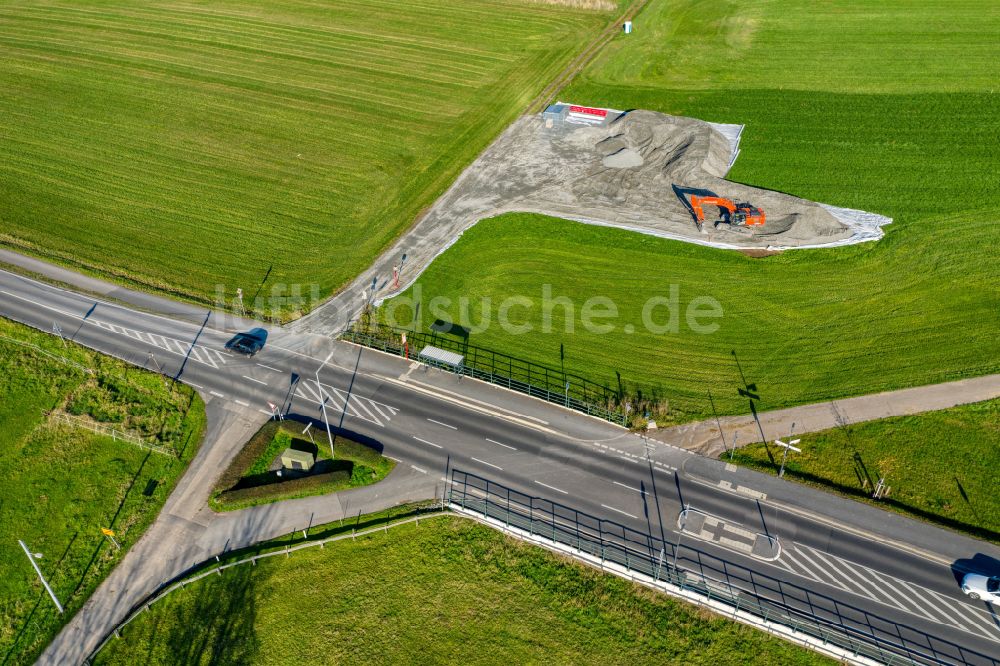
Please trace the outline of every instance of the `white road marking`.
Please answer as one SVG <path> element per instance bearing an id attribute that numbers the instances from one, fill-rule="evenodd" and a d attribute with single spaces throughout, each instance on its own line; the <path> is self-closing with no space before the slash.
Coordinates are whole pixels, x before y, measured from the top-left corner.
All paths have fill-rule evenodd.
<path id="1" fill-rule="evenodd" d="M 221 393 L 220 393 L 213 390 L 209 392 L 211 393 L 210 394 L 217 397 L 224 398 L 225 396 Z"/>
<path id="2" fill-rule="evenodd" d="M 240 400 L 234 400 L 235 403 L 245 407 L 249 407 L 250 406 L 247 402 Z"/>
<path id="3" fill-rule="evenodd" d="M 496 465 L 479 459 L 471 456 L 471 460 L 475 461 L 482 464 L 496 469 L 503 472 L 503 469 Z"/>
<path id="4" fill-rule="evenodd" d="M 554 491 L 564 494 L 568 495 L 568 492 L 550 485 L 544 483 L 540 481 L 535 480 L 535 483 L 542 486 Z"/>
<path id="5" fill-rule="evenodd" d="M 270 416 L 273 416 L 273 413 L 269 411 L 258 408 L 258 411 L 263 414 Z"/>
<path id="6" fill-rule="evenodd" d="M 635 488 L 619 482 L 615 481 L 614 484 L 632 491 L 639 493 L 643 495 L 647 495 L 649 491 L 645 491 L 640 488 Z"/>
<path id="7" fill-rule="evenodd" d="M 456 430 L 459 429 L 455 426 L 440 421 L 434 420 L 436 419 L 427 418 L 426 420 L 450 429 Z"/>
<path id="8" fill-rule="evenodd" d="M 507 444 L 488 438 L 486 438 L 486 441 L 493 443 L 511 450 L 517 450 L 516 448 Z"/>
<path id="9" fill-rule="evenodd" d="M 414 439 L 420 442 L 434 447 L 440 449 L 444 448 L 443 447 L 439 445 L 416 436 L 413 436 Z"/>
<path id="10" fill-rule="evenodd" d="M 263 364 L 257 363 L 255 364 L 258 366 L 274 372 L 278 372 L 280 373 L 283 372 L 277 369 Z"/>
<path id="11" fill-rule="evenodd" d="M 188 385 L 197 389 L 204 389 L 204 387 L 200 385 L 185 380 L 185 381 Z"/>
<path id="12" fill-rule="evenodd" d="M 622 514 L 629 517 L 633 519 L 637 519 L 637 516 L 633 515 L 620 509 L 603 504 L 600 505 L 604 508 Z"/>
<path id="13" fill-rule="evenodd" d="M 427 474 L 427 471 L 421 468 L 414 465 L 410 465 L 411 468 L 421 473 Z"/>
<path id="14" fill-rule="evenodd" d="M 263 381 L 246 375 L 242 375 L 243 378 L 256 383 L 263 385 L 268 385 Z"/>
<path id="15" fill-rule="evenodd" d="M 319 395 L 311 386 L 309 382 L 300 382 L 299 387 L 305 392 L 307 392 L 312 395 L 303 395 L 302 397 L 313 400 L 316 402 L 321 403 L 322 399 Z"/>
<path id="16" fill-rule="evenodd" d="M 640 461 L 623 455 L 619 455 L 618 457 L 624 460 L 635 463 L 640 464 L 641 464 Z"/>

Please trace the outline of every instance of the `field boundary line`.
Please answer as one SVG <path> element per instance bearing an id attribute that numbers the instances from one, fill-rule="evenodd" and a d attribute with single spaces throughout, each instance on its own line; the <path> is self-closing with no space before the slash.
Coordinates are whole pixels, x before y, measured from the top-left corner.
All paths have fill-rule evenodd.
<path id="1" fill-rule="evenodd" d="M 526 107 L 525 113 L 539 112 L 552 102 L 559 93 L 563 89 L 593 60 L 619 29 L 624 22 L 632 19 L 648 4 L 649 0 L 635 0 L 623 13 L 615 19 L 548 84 Z"/>

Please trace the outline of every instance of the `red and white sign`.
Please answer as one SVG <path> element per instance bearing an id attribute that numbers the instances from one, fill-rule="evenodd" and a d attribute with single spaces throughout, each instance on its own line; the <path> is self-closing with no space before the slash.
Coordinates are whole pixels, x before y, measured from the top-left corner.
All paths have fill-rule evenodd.
<path id="1" fill-rule="evenodd" d="M 607 116 L 608 111 L 604 109 L 572 105 L 570 108 L 570 112 L 574 114 L 579 114 L 604 118 Z"/>

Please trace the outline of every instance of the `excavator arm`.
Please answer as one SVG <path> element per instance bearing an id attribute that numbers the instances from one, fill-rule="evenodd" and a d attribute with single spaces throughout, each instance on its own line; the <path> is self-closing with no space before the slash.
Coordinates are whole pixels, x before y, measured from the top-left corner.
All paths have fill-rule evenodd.
<path id="1" fill-rule="evenodd" d="M 691 205 L 699 222 L 703 222 L 705 218 L 702 204 L 713 204 L 726 209 L 732 214 L 736 210 L 736 206 L 733 201 L 719 197 L 712 196 L 700 197 L 696 195 L 691 195 Z"/>

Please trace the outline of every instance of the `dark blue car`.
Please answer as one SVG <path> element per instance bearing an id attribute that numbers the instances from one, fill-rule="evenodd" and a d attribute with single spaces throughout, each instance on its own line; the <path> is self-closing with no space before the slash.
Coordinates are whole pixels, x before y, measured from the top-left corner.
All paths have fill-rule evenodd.
<path id="1" fill-rule="evenodd" d="M 267 338 L 267 331 L 261 328 L 256 328 L 246 332 L 239 333 L 227 342 L 225 346 L 226 350 L 233 352 L 241 353 L 251 357 L 261 350 L 265 343 Z"/>

